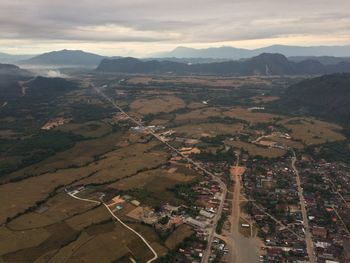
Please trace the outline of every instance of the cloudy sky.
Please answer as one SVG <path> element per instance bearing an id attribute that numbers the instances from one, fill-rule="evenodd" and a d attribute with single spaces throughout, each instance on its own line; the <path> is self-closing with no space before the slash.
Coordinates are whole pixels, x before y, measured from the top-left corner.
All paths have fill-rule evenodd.
<path id="1" fill-rule="evenodd" d="M 214 46 L 233 46 L 247 48 L 254 48 L 274 44 L 305 45 L 341 45 L 350 44 L 350 0 L 192 0 L 41 0 L 0 0 L 0 52 L 23 54 L 28 53 L 35 54 L 47 51 L 63 49 L 81 49 L 106 55 L 121 55 L 144 56 L 151 53 L 172 49 L 179 45 L 200 48 Z"/>

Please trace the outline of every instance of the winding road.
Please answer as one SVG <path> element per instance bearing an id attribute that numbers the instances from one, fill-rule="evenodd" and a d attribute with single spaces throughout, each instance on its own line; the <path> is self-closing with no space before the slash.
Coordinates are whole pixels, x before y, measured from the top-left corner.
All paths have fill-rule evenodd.
<path id="1" fill-rule="evenodd" d="M 158 255 L 157 253 L 147 241 L 143 236 L 133 229 L 127 225 L 119 218 L 118 218 L 108 206 L 107 204 L 101 201 L 99 201 L 88 199 L 78 197 L 70 193 L 68 193 L 68 195 L 75 199 L 82 201 L 98 204 L 97 205 L 103 204 L 111 215 L 115 219 L 126 228 L 138 236 L 146 245 L 151 251 L 153 253 L 154 257 L 150 259 L 146 262 L 149 263 L 150 263 L 158 259 Z"/>

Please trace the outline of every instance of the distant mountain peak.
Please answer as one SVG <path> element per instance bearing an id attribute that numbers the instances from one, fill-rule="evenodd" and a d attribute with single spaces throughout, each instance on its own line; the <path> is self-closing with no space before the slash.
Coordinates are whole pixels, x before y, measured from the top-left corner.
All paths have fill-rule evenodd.
<path id="1" fill-rule="evenodd" d="M 90 67 L 97 66 L 104 57 L 99 55 L 87 52 L 80 50 L 72 50 L 62 49 L 64 50 L 54 51 L 48 52 L 34 57 L 30 59 L 24 61 L 20 64 L 41 65 L 55 65 L 60 66 L 69 65 L 86 66 Z"/>

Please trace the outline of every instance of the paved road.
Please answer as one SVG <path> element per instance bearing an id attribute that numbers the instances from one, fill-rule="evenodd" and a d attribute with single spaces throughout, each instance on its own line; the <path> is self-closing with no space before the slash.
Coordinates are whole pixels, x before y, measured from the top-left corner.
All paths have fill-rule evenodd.
<path id="1" fill-rule="evenodd" d="M 199 170 L 208 175 L 214 180 L 218 182 L 222 191 L 222 198 L 219 206 L 215 216 L 213 219 L 213 223 L 211 228 L 209 230 L 208 240 L 208 245 L 206 250 L 204 251 L 202 259 L 202 263 L 207 263 L 209 260 L 211 252 L 211 248 L 215 233 L 216 226 L 222 214 L 224 204 L 227 192 L 227 188 L 225 184 L 221 180 L 221 179 L 206 169 L 200 164 L 194 161 L 189 157 L 182 154 L 179 150 L 175 148 L 167 142 L 165 141 L 159 136 L 153 132 L 150 132 L 151 135 L 164 144 L 170 149 L 175 152 L 180 156 L 190 163 Z M 129 115 L 118 105 L 110 98 L 104 94 L 102 90 L 95 87 L 93 87 L 98 93 L 108 101 L 117 109 L 127 117 L 135 124 L 141 127 L 145 126 L 140 122 Z"/>
<path id="2" fill-rule="evenodd" d="M 76 196 L 72 194 L 69 193 L 67 194 L 73 198 L 78 199 L 78 200 L 92 203 L 99 204 L 97 205 L 103 204 L 112 216 L 121 224 L 126 228 L 131 231 L 139 237 L 146 245 L 152 252 L 154 256 L 149 261 L 148 259 L 147 263 L 150 263 L 158 259 L 158 255 L 156 252 L 147 241 L 143 236 L 127 225 L 119 218 L 118 218 L 108 206 L 106 203 L 94 200 L 82 198 Z"/>
<path id="3" fill-rule="evenodd" d="M 312 236 L 310 231 L 308 217 L 307 218 L 306 204 L 303 193 L 303 189 L 301 185 L 301 181 L 300 177 L 299 172 L 296 167 L 295 164 L 297 160 L 294 150 L 293 152 L 292 163 L 292 167 L 295 173 L 296 177 L 297 186 L 300 203 L 303 220 L 304 227 L 305 231 L 305 239 L 307 251 L 309 258 L 309 262 L 311 263 L 315 263 L 316 259 L 313 245 Z"/>

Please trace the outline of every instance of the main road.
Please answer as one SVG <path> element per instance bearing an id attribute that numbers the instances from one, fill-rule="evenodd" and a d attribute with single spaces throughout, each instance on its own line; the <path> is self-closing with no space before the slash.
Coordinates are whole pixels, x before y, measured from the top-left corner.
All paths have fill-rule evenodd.
<path id="1" fill-rule="evenodd" d="M 295 152 L 293 150 L 292 165 L 292 169 L 294 170 L 296 177 L 297 188 L 299 197 L 302 215 L 303 219 L 303 223 L 305 231 L 305 239 L 307 251 L 309 258 L 309 262 L 311 263 L 315 263 L 316 261 L 314 249 L 313 245 L 312 236 L 310 230 L 309 223 L 307 215 L 305 198 L 304 197 L 303 193 L 303 189 L 301 185 L 301 181 L 299 172 L 297 169 L 295 164 L 297 160 Z"/>
<path id="2" fill-rule="evenodd" d="M 209 229 L 209 232 L 207 241 L 207 247 L 203 254 L 202 263 L 207 263 L 209 260 L 211 254 L 211 250 L 212 244 L 214 237 L 217 224 L 222 214 L 223 209 L 225 200 L 227 193 L 227 188 L 223 181 L 218 177 L 211 172 L 206 169 L 200 164 L 194 161 L 189 157 L 184 155 L 177 149 L 164 140 L 159 136 L 152 131 L 148 131 L 152 136 L 165 145 L 170 149 L 175 152 L 184 159 L 191 164 L 196 168 L 209 176 L 219 184 L 222 192 L 220 203 L 217 211 L 213 219 L 212 225 Z M 140 127 L 145 128 L 143 124 L 139 121 L 132 117 L 128 114 L 118 105 L 99 88 L 97 88 L 92 85 L 95 90 L 98 93 L 108 101 L 118 110 L 123 114 L 135 124 Z"/>
<path id="3" fill-rule="evenodd" d="M 231 225 L 231 229 L 230 233 L 231 237 L 233 240 L 231 249 L 229 255 L 231 262 L 238 262 L 237 259 L 239 251 L 237 251 L 238 247 L 237 241 L 238 241 L 240 233 L 239 235 L 239 230 L 240 208 L 240 199 L 241 183 L 241 179 L 239 175 L 239 171 L 238 171 L 240 160 L 240 152 L 236 152 L 236 156 L 237 158 L 235 166 L 235 169 L 232 174 L 234 177 L 234 188 L 232 202 Z"/>

